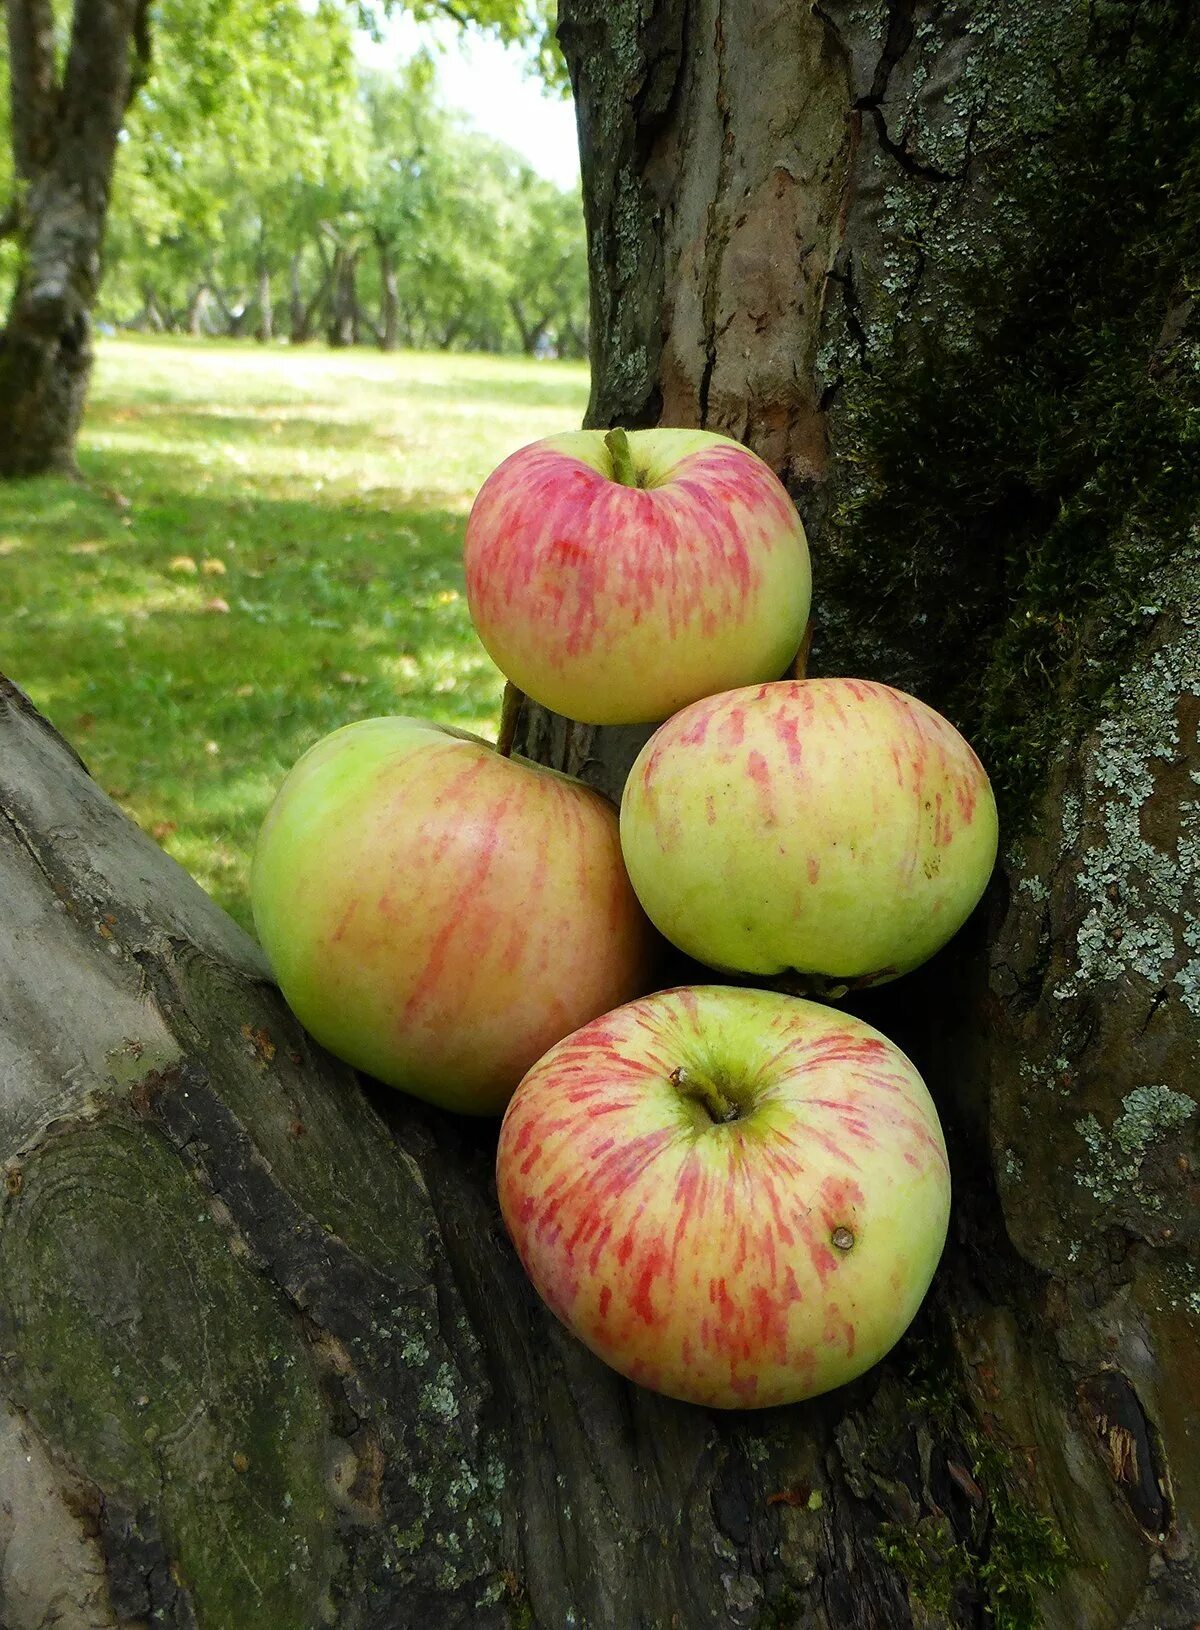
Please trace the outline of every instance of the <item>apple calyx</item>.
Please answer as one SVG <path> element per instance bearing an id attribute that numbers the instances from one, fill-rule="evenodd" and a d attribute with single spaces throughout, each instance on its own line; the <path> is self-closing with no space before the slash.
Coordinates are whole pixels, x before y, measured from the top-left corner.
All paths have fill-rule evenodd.
<path id="1" fill-rule="evenodd" d="M 734 1100 L 728 1096 L 711 1080 L 694 1076 L 680 1066 L 670 1072 L 669 1079 L 683 1097 L 699 1105 L 714 1125 L 727 1124 L 741 1118 L 742 1107 Z"/>
<path id="2" fill-rule="evenodd" d="M 844 1226 L 839 1226 L 832 1231 L 831 1242 L 838 1250 L 849 1251 L 855 1243 L 855 1238 L 851 1230 Z"/>
<path id="3" fill-rule="evenodd" d="M 605 445 L 612 459 L 612 478 L 617 484 L 635 488 L 640 487 L 644 484 L 639 478 L 633 462 L 632 452 L 625 430 L 619 427 L 611 430 L 605 436 Z"/>

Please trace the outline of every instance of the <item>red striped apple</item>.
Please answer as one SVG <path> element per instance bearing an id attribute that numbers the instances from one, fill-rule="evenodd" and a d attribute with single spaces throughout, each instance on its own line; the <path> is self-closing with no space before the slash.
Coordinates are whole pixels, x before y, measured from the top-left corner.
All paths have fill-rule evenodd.
<path id="1" fill-rule="evenodd" d="M 816 992 L 842 982 L 866 985 L 886 981 L 923 963 L 958 930 L 983 893 L 998 850 L 996 808 L 986 773 L 968 744 L 949 722 L 919 700 L 884 685 L 845 677 L 782 682 L 715 695 L 680 712 L 654 734 L 631 769 L 621 805 L 622 844 L 631 879 L 647 913 L 668 939 L 695 959 L 722 970 L 761 975 L 800 973 Z"/>
<path id="2" fill-rule="evenodd" d="M 467 526 L 465 559 L 468 606 L 481 641 L 505 675 L 536 701 L 573 719 L 598 725 L 660 721 L 695 698 L 783 673 L 795 656 L 808 619 L 811 583 L 804 527 L 782 484 L 762 459 L 728 438 L 701 431 L 661 429 L 631 432 L 579 431 L 552 437 L 519 450 L 493 471 L 476 498 Z"/>
<path id="3" fill-rule="evenodd" d="M 478 736 L 415 719 L 391 717 L 350 724 L 314 746 L 292 769 L 265 820 L 253 860 L 252 899 L 257 932 L 287 1001 L 306 1028 L 333 1053 L 381 1080 L 449 1108 L 476 1114 L 500 1113 L 523 1073 L 549 1046 L 589 1019 L 650 986 L 653 936 L 630 888 L 620 854 L 615 809 L 583 783 L 521 760 L 505 758 Z"/>
<path id="4" fill-rule="evenodd" d="M 534 1286 L 558 1318 L 603 1360 L 634 1381 L 677 1398 L 718 1407 L 759 1407 L 799 1401 L 849 1381 L 880 1359 L 908 1327 L 932 1278 L 946 1235 L 950 1189 L 945 1149 L 936 1111 L 919 1075 L 903 1054 L 870 1026 L 816 1003 L 762 991 L 702 986 L 652 995 L 595 1020 L 554 1047 L 523 1079 L 504 1116 L 497 1159 L 498 1196 L 507 1228 Z"/>

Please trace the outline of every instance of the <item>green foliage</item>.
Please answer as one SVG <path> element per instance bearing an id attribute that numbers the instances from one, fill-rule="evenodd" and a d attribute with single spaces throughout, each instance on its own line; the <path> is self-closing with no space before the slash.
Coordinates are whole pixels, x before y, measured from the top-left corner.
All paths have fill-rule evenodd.
<path id="1" fill-rule="evenodd" d="M 976 1429 L 970 1432 L 975 1474 L 988 1492 L 993 1520 L 989 1551 L 978 1572 L 995 1630 L 1039 1630 L 1042 1618 L 1038 1605 L 1038 1592 L 1051 1591 L 1061 1582 L 1069 1560 L 1068 1546 L 1050 1521 L 1032 1506 L 1020 1489 L 1008 1458 L 995 1442 L 988 1440 Z"/>
<path id="2" fill-rule="evenodd" d="M 47 479 L 0 487 L 0 604 L 6 606 L 4 668 L 74 743 L 98 780 L 244 924 L 249 853 L 264 811 L 290 764 L 318 737 L 355 718 L 406 710 L 488 733 L 497 721 L 502 682 L 471 630 L 462 591 L 461 542 L 468 504 L 488 471 L 518 444 L 579 422 L 588 388 L 582 367 L 477 357 L 266 350 L 216 342 L 120 341 L 102 344 L 93 402 L 80 450 L 87 486 Z"/>
<path id="3" fill-rule="evenodd" d="M 430 59 L 422 55 L 392 76 L 361 72 L 354 55 L 354 28 L 380 14 L 343 0 L 162 0 L 154 9 L 152 73 L 132 106 L 119 147 L 98 316 L 106 324 L 239 331 L 286 328 L 285 315 L 311 306 L 309 329 L 329 323 L 334 258 L 352 263 L 364 339 L 385 328 L 388 270 L 400 295 L 391 317 L 406 341 L 498 350 L 529 348 L 523 311 L 536 309 L 532 336 L 554 339 L 560 349 L 582 355 L 586 325 L 586 268 L 580 199 L 539 180 L 516 154 L 475 132 L 439 103 Z M 414 0 L 406 8 L 420 20 L 450 16 L 527 50 L 554 84 L 564 82 L 552 35 L 554 8 L 547 0 L 477 0 L 461 7 Z M 18 251 L 13 241 L 0 244 L 0 295 L 12 285 Z M 11 155 L 6 122 L 0 159 L 0 201 L 11 194 Z M 262 323 L 263 290 L 272 322 Z"/>
<path id="4" fill-rule="evenodd" d="M 961 244 L 954 300 L 969 314 L 965 325 L 941 324 L 848 381 L 846 417 L 860 479 L 848 488 L 835 522 L 841 539 L 834 576 L 843 601 L 876 597 L 880 577 L 894 584 L 885 626 L 900 633 L 885 662 L 902 682 L 907 672 L 935 675 L 927 689 L 980 739 L 1012 821 L 1019 820 L 1057 745 L 1090 716 L 1121 670 L 1134 637 L 1154 610 L 1154 581 L 1189 544 L 1200 503 L 1200 355 L 1187 322 L 1200 281 L 1200 11 L 1165 0 L 1097 0 L 1078 53 L 1055 65 L 1036 129 L 1024 107 L 1020 136 L 993 124 L 998 229 Z M 1008 46 L 1012 76 L 1033 74 L 1031 42 L 1022 35 Z M 939 654 L 930 655 L 930 608 L 936 608 Z M 994 653 L 987 667 L 968 660 L 979 647 Z M 1055 687 L 1069 677 L 1071 701 L 1055 700 Z"/>
<path id="5" fill-rule="evenodd" d="M 909 1359 L 903 1394 L 914 1423 L 935 1426 L 942 1443 L 964 1461 L 985 1500 L 968 1535 L 956 1536 L 944 1515 L 926 1514 L 914 1526 L 882 1523 L 876 1542 L 880 1554 L 904 1579 L 914 1602 L 931 1614 L 948 1615 L 958 1592 L 967 1600 L 983 1602 L 992 1630 L 1041 1630 L 1040 1592 L 1053 1590 L 1062 1580 L 1070 1558 L 1067 1544 L 1051 1520 L 1031 1502 L 1027 1474 L 998 1435 L 984 1429 L 963 1393 L 958 1358 L 947 1332 L 928 1329 L 924 1340 L 908 1339 L 902 1349 Z"/>
<path id="6" fill-rule="evenodd" d="M 875 1544 L 882 1558 L 904 1578 L 913 1601 L 929 1612 L 944 1616 L 950 1613 L 957 1588 L 969 1579 L 972 1571 L 970 1559 L 963 1545 L 955 1540 L 948 1519 L 925 1516 L 913 1528 L 891 1523 L 882 1524 Z"/>

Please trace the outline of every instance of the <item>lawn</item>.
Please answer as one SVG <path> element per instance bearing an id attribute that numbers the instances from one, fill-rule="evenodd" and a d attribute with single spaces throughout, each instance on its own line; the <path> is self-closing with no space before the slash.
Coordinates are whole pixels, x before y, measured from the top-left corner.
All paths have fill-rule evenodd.
<path id="1" fill-rule="evenodd" d="M 248 924 L 247 872 L 257 826 L 289 765 L 320 736 L 351 719 L 407 710 L 486 732 L 496 725 L 502 680 L 474 638 L 462 592 L 461 541 L 471 497 L 494 464 L 524 441 L 579 424 L 588 391 L 583 365 L 449 355 L 263 350 L 243 343 L 121 340 L 103 343 L 80 454 L 85 485 L 47 479 L 0 486 L 0 668 L 23 687 L 78 749 L 101 784 L 238 919 Z"/>

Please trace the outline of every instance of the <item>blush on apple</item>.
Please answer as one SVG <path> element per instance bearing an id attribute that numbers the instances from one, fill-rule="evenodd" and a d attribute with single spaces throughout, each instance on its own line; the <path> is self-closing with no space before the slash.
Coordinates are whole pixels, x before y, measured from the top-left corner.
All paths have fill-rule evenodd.
<path id="1" fill-rule="evenodd" d="M 661 429 L 630 432 L 574 431 L 526 446 L 498 466 L 478 494 L 467 525 L 465 561 L 469 610 L 482 642 L 505 675 L 535 700 L 573 719 L 599 725 L 659 721 L 700 696 L 784 673 L 801 643 L 809 612 L 811 581 L 805 530 L 783 486 L 763 460 L 728 438 L 701 431 Z"/>
<path id="2" fill-rule="evenodd" d="M 718 969 L 758 975 L 801 974 L 816 992 L 842 981 L 865 985 L 889 980 L 925 961 L 957 931 L 982 895 L 997 855 L 997 816 L 988 777 L 970 746 L 948 721 L 920 701 L 887 686 L 855 679 L 830 678 L 780 682 L 709 697 L 680 712 L 653 735 L 632 768 L 622 800 L 621 835 L 628 871 L 646 912 L 668 939 L 692 957 Z"/>
<path id="3" fill-rule="evenodd" d="M 719 1407 L 757 1407 L 799 1401 L 849 1381 L 880 1359 L 909 1325 L 933 1276 L 946 1236 L 950 1189 L 944 1144 L 935 1108 L 915 1068 L 892 1043 L 863 1022 L 800 998 L 744 989 L 701 987 L 651 995 L 597 1019 L 555 1046 L 524 1078 L 504 1115 L 497 1160 L 498 1196 L 507 1228 L 533 1284 L 557 1317 L 603 1360 L 634 1381 L 677 1398 Z"/>
<path id="4" fill-rule="evenodd" d="M 499 1113 L 522 1075 L 549 1046 L 592 1017 L 649 987 L 654 937 L 633 895 L 621 859 L 615 809 L 582 782 L 506 756 L 475 735 L 396 716 L 349 724 L 313 747 L 289 773 L 265 821 L 253 860 L 252 897 L 257 932 L 287 1001 L 307 1029 L 333 1053 L 379 1079 L 449 1108 L 479 1114 Z"/>

